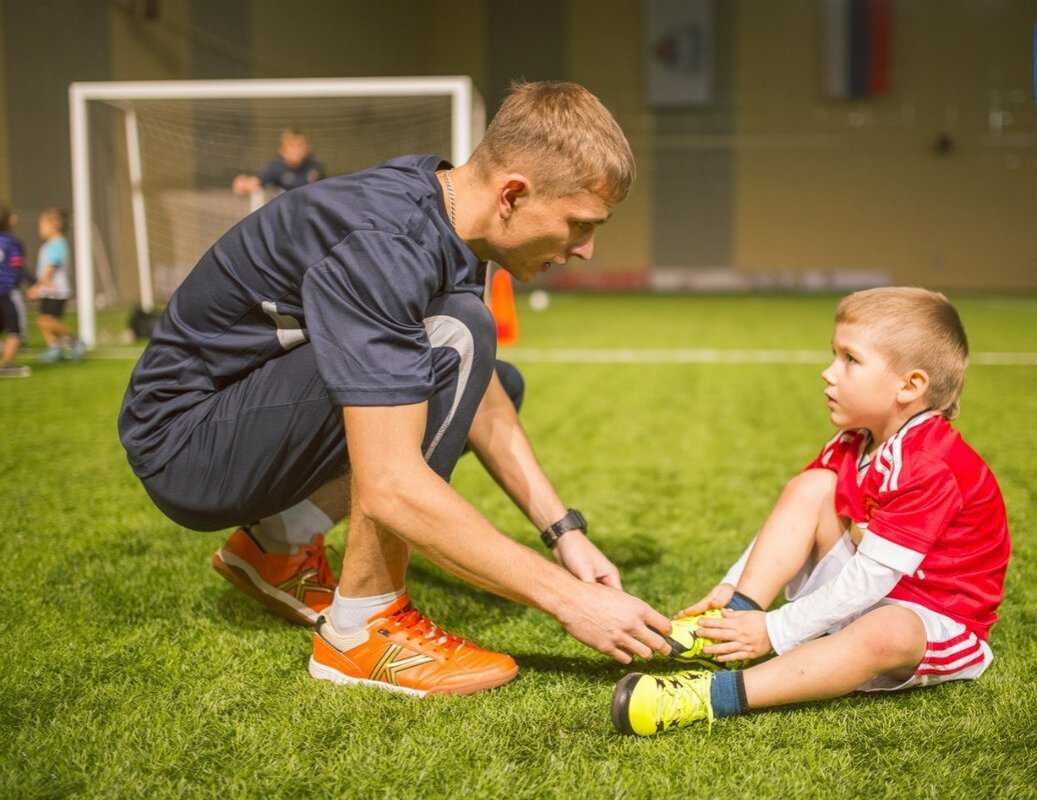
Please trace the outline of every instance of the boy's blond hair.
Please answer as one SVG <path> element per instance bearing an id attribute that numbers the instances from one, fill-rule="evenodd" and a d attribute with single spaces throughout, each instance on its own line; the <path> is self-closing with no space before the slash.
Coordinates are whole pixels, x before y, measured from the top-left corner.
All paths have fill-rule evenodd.
<path id="1" fill-rule="evenodd" d="M 520 170 L 530 175 L 537 190 L 549 196 L 566 196 L 584 190 L 594 192 L 613 205 L 625 198 L 635 177 L 635 163 L 628 141 L 608 109 L 590 92 L 574 82 L 516 82 L 487 130 L 471 159 L 484 175 L 493 170 Z"/>
<path id="2" fill-rule="evenodd" d="M 876 347 L 890 360 L 891 367 L 898 372 L 914 369 L 924 370 L 929 375 L 930 383 L 926 398 L 929 407 L 952 419 L 958 415 L 960 397 L 963 389 L 969 351 L 965 331 L 956 309 L 942 293 L 915 287 L 885 287 L 856 292 L 843 299 L 837 309 L 835 323 L 864 325 L 875 338 Z"/>

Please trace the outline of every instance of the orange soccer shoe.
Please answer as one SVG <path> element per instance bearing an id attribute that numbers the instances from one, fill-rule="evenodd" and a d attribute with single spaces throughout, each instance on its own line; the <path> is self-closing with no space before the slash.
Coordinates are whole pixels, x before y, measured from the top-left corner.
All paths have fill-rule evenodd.
<path id="1" fill-rule="evenodd" d="M 321 612 L 331 604 L 337 581 L 326 559 L 323 536 L 317 537 L 310 545 L 299 547 L 296 553 L 288 555 L 265 552 L 246 528 L 239 528 L 213 556 L 212 565 L 214 569 L 236 587 L 256 599 L 273 612 L 293 623 L 310 626 L 316 623 Z"/>
<path id="2" fill-rule="evenodd" d="M 365 629 L 353 634 L 342 634 L 334 629 L 327 617 L 322 617 L 313 636 L 313 649 L 308 671 L 315 678 L 342 684 L 366 685 L 418 697 L 434 694 L 469 694 L 506 684 L 516 676 L 518 668 L 511 656 L 483 649 L 469 641 L 445 632 L 411 606 L 405 594 L 370 619 Z"/>

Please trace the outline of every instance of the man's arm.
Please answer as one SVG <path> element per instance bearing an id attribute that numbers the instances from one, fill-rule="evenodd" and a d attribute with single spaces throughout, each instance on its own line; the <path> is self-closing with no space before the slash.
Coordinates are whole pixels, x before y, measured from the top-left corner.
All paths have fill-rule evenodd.
<path id="1" fill-rule="evenodd" d="M 427 403 L 386 407 L 345 407 L 344 412 L 347 443 L 353 479 L 354 508 L 374 523 L 391 530 L 442 567 L 482 588 L 543 610 L 556 618 L 573 637 L 625 664 L 635 655 L 649 657 L 653 651 L 669 652 L 664 640 L 647 626 L 668 633 L 669 621 L 642 601 L 610 587 L 578 581 L 567 572 L 498 532 L 485 518 L 427 466 L 419 450 L 426 424 Z"/>
<path id="2" fill-rule="evenodd" d="M 538 461 L 513 405 L 495 371 L 474 418 L 469 434 L 469 443 L 479 459 L 500 486 L 526 515 L 539 532 L 564 517 L 567 510 Z M 583 581 L 597 581 L 616 588 L 622 588 L 618 570 L 580 530 L 564 533 L 553 550 L 556 560 Z"/>

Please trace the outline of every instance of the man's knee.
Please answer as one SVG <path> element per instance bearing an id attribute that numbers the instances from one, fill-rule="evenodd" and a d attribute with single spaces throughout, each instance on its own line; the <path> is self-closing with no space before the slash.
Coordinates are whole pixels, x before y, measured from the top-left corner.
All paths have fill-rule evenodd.
<path id="1" fill-rule="evenodd" d="M 521 409 L 524 397 L 525 387 L 523 376 L 515 366 L 502 360 L 497 360 L 495 367 L 497 375 L 505 391 L 508 395 L 517 411 Z"/>

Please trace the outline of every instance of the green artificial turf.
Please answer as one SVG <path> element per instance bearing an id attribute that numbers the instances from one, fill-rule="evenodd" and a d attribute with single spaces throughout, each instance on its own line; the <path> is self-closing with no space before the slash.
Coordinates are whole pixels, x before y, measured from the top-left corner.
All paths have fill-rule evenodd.
<path id="1" fill-rule="evenodd" d="M 991 636 L 996 662 L 981 680 L 894 695 L 862 696 L 757 714 L 641 741 L 617 736 L 607 718 L 612 686 L 627 670 L 571 640 L 547 617 L 473 589 L 418 558 L 408 582 L 414 601 L 444 627 L 515 655 L 522 669 L 513 684 L 477 696 L 419 700 L 316 682 L 307 675 L 308 634 L 277 619 L 219 579 L 208 563 L 222 535 L 186 532 L 157 512 L 130 471 L 115 434 L 116 413 L 133 361 L 98 359 L 35 369 L 31 379 L 0 381 L 0 798 L 87 797 L 689 797 L 979 798 L 1037 796 L 1037 549 L 1032 538 L 1037 520 L 1037 366 L 972 366 L 958 426 L 994 469 L 1005 495 L 1015 546 L 1000 623 Z M 518 362 L 528 382 L 522 420 L 565 501 L 587 513 L 593 538 L 620 566 L 627 589 L 668 613 L 701 596 L 741 551 L 786 482 L 831 435 L 821 394 L 820 364 L 547 364 L 530 353 L 545 348 L 710 348 L 827 349 L 834 297 L 554 297 L 548 311 L 533 315 L 520 297 L 522 336 Z M 958 302 L 975 351 L 1037 352 L 1037 299 L 963 298 Z M 503 530 L 534 546 L 536 534 L 469 455 L 456 470 L 454 485 Z"/>

